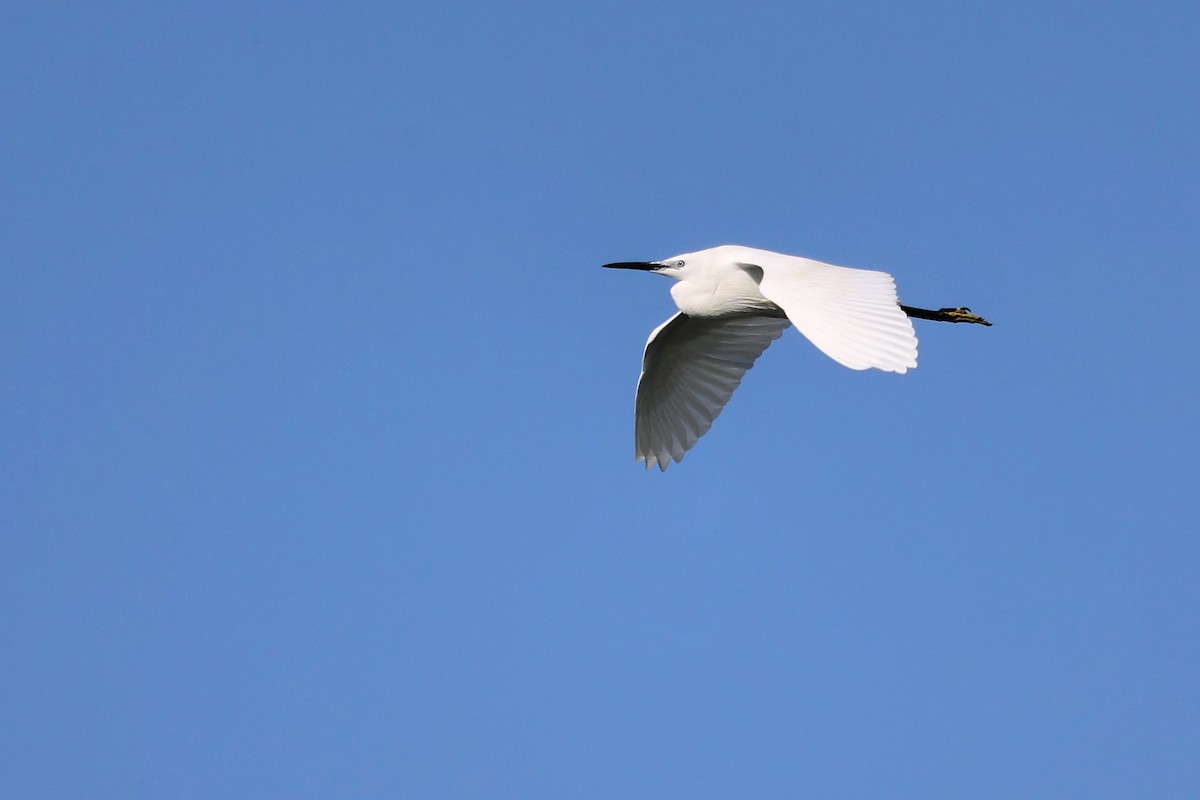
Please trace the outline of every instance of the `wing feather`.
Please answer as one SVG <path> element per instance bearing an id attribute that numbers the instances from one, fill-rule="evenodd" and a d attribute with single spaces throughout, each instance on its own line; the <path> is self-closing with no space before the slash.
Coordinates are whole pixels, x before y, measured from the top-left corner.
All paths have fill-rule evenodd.
<path id="1" fill-rule="evenodd" d="M 761 354 L 790 324 L 787 318 L 758 316 L 715 318 L 690 317 L 680 311 L 652 332 L 645 346 L 636 399 L 635 450 L 637 459 L 665 470 L 671 460 L 678 462 L 711 426 L 744 376 Z"/>
<path id="2" fill-rule="evenodd" d="M 917 340 L 911 321 L 899 306 L 893 278 L 888 273 L 836 266 L 808 259 L 758 250 L 753 264 L 747 263 L 740 265 L 758 280 L 760 290 L 767 299 L 781 307 L 798 330 L 824 353 L 846 367 L 857 370 L 872 368 L 901 373 L 917 366 Z"/>

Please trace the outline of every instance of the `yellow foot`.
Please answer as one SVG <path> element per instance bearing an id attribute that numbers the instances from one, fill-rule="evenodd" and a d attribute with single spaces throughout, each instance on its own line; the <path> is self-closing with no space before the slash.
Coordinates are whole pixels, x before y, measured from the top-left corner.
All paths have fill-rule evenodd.
<path id="1" fill-rule="evenodd" d="M 991 323 L 979 316 L 972 313 L 969 308 L 961 307 L 959 308 L 947 308 L 939 309 L 939 313 L 945 315 L 945 320 L 951 322 L 960 323 L 971 323 L 980 324 L 991 327 Z"/>

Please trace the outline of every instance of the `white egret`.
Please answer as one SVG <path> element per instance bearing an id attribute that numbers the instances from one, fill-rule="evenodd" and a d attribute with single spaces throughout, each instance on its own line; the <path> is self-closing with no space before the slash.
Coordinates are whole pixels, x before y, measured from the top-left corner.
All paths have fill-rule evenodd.
<path id="1" fill-rule="evenodd" d="M 757 357 L 792 324 L 821 351 L 847 368 L 902 373 L 917 366 L 917 341 L 910 318 L 991 325 L 965 308 L 945 308 L 934 311 L 899 305 L 893 276 L 883 272 L 836 266 L 809 259 L 741 246 L 725 245 L 658 261 L 610 263 L 604 267 L 651 271 L 677 280 L 670 290 L 679 311 L 651 333 L 644 350 L 635 403 L 635 458 L 664 471 L 672 459 L 677 462 L 707 432 Z"/>

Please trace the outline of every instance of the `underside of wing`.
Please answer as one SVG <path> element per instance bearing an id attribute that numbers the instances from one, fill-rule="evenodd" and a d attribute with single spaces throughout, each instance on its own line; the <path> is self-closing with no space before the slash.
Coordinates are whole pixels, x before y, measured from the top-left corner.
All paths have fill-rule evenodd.
<path id="1" fill-rule="evenodd" d="M 636 458 L 649 466 L 655 462 L 663 471 L 671 460 L 680 461 L 684 455 L 710 427 L 757 358 L 790 324 L 786 318 L 752 316 L 721 318 L 699 318 L 677 313 L 654 331 L 646 344 L 636 398 Z"/>
<path id="2" fill-rule="evenodd" d="M 872 368 L 900 373 L 917 366 L 917 341 L 911 321 L 899 306 L 893 278 L 887 273 L 841 267 L 798 257 L 764 252 L 758 263 L 740 265 L 757 280 L 762 295 L 782 308 L 796 328 L 825 354 L 844 366 L 857 370 Z"/>

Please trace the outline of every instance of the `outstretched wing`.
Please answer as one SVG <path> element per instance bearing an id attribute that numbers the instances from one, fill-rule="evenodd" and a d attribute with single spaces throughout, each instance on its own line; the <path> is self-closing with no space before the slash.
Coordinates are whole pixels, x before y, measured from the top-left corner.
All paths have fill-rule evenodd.
<path id="1" fill-rule="evenodd" d="M 893 278 L 888 273 L 842 267 L 803 258 L 761 251 L 755 254 L 755 263 L 739 264 L 756 280 L 763 295 L 783 309 L 791 323 L 821 351 L 842 365 L 857 370 L 871 368 L 900 373 L 917 366 L 917 339 L 910 319 L 899 306 Z"/>
<path id="2" fill-rule="evenodd" d="M 790 324 L 786 318 L 752 316 L 721 318 L 697 318 L 679 312 L 653 331 L 646 343 L 637 391 L 635 435 L 636 459 L 664 470 L 672 458 L 678 462 L 709 428 L 756 359 Z"/>

